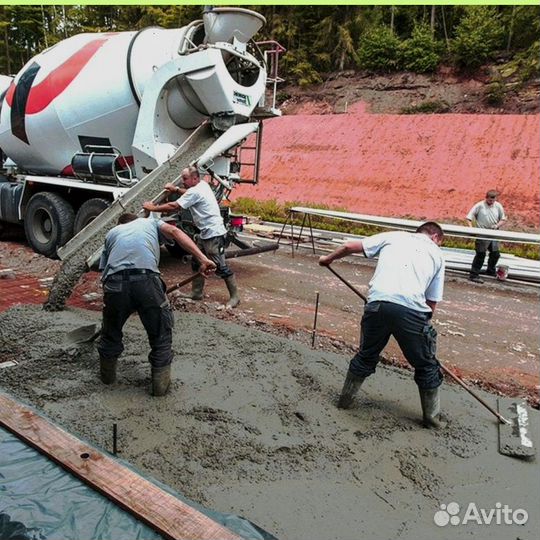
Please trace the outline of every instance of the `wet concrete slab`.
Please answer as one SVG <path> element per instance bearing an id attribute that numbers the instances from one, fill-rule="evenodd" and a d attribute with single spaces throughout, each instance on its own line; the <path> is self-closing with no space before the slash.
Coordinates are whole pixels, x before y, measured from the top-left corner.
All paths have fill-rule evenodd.
<path id="1" fill-rule="evenodd" d="M 496 420 L 459 387 L 443 386 L 442 404 L 450 425 L 441 433 L 421 428 L 419 397 L 410 372 L 383 365 L 365 384 L 351 411 L 338 410 L 334 405 L 347 368 L 348 356 L 312 349 L 291 340 L 204 315 L 177 313 L 174 340 L 173 384 L 169 395 L 160 399 L 149 396 L 148 346 L 143 328 L 136 318 L 129 320 L 125 333 L 125 351 L 120 360 L 118 383 L 108 387 L 99 382 L 97 354 L 92 344 L 66 349 L 61 340 L 67 330 L 99 320 L 99 313 L 73 309 L 58 313 L 45 313 L 35 306 L 16 307 L 0 314 L 1 356 L 15 355 L 20 363 L 0 371 L 0 388 L 32 405 L 69 430 L 103 448 L 111 450 L 113 422 L 118 424 L 118 446 L 121 457 L 194 499 L 217 510 L 243 515 L 283 539 L 320 538 L 342 540 L 403 538 L 482 539 L 534 538 L 539 525 L 534 505 L 539 495 L 537 463 L 499 455 Z M 507 506 L 528 512 L 528 522 L 521 524 L 462 522 L 471 504 L 487 512 Z M 459 525 L 437 524 L 434 516 L 442 523 L 458 505 Z M 532 419 L 537 445 L 540 413 L 532 411 Z M 494 401 L 494 396 L 483 392 L 484 399 Z"/>

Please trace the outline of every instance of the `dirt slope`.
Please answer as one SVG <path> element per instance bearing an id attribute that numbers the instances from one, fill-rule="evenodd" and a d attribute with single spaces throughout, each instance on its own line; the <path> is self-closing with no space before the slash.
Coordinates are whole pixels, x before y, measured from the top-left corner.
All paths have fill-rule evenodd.
<path id="1" fill-rule="evenodd" d="M 449 66 L 443 66 L 434 74 L 419 74 L 408 72 L 385 74 L 378 74 L 350 71 L 328 74 L 323 83 L 302 88 L 288 84 L 281 86 L 279 91 L 280 105 L 286 115 L 306 114 L 323 114 L 342 113 L 359 103 L 368 111 L 375 114 L 399 114 L 406 110 L 413 110 L 427 106 L 433 111 L 463 114 L 540 114 L 540 80 L 531 80 L 525 83 L 520 81 L 517 72 L 501 80 L 497 73 L 497 66 L 491 64 L 471 74 L 462 73 Z M 486 97 L 490 83 L 495 79 L 504 82 L 504 99 L 495 105 L 490 104 Z"/>
<path id="2" fill-rule="evenodd" d="M 509 217 L 508 229 L 537 230 L 540 225 L 540 153 L 539 149 L 540 131 L 539 115 L 378 115 L 349 110 L 348 114 L 307 115 L 292 115 L 268 121 L 265 126 L 260 185 L 256 187 L 245 185 L 234 191 L 234 197 L 244 196 L 262 200 L 275 199 L 281 202 L 297 201 L 346 209 L 353 212 L 378 215 L 461 222 L 473 203 L 483 198 L 487 189 L 498 188 Z"/>

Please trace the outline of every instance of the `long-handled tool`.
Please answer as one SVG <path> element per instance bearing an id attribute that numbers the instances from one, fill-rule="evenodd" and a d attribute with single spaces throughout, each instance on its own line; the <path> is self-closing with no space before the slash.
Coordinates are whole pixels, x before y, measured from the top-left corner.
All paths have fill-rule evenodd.
<path id="1" fill-rule="evenodd" d="M 101 327 L 94 323 L 95 324 L 86 325 L 75 329 L 66 334 L 64 340 L 64 344 L 70 346 L 91 342 L 98 338 L 101 333 Z M 195 273 L 182 281 L 168 287 L 166 293 L 168 294 L 192 282 L 200 273 Z"/>
<path id="2" fill-rule="evenodd" d="M 328 269 L 349 288 L 366 303 L 367 303 L 367 297 L 364 295 L 362 293 L 346 280 L 336 271 L 330 266 L 327 266 Z"/>
<path id="3" fill-rule="evenodd" d="M 496 417 L 499 421 L 498 425 L 499 429 L 499 452 L 505 455 L 527 458 L 532 457 L 536 454 L 531 433 L 528 409 L 524 400 L 517 402 L 509 400 L 497 399 L 499 413 L 474 391 L 458 376 L 439 361 L 440 368 L 478 401 Z M 366 303 L 367 303 L 367 298 L 330 266 L 326 266 L 329 270 Z M 501 411 L 505 412 L 506 416 L 501 415 Z"/>
<path id="4" fill-rule="evenodd" d="M 169 294 L 174 291 L 192 282 L 198 275 L 203 275 L 199 273 L 195 273 L 187 278 L 167 288 L 166 293 Z"/>

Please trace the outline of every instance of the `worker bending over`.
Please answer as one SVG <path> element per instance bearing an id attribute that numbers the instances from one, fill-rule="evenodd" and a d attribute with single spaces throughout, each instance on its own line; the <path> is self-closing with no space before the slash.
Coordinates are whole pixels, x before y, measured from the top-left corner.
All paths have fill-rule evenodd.
<path id="1" fill-rule="evenodd" d="M 198 242 L 199 246 L 206 256 L 216 264 L 217 268 L 216 274 L 225 281 L 230 297 L 226 305 L 227 308 L 233 308 L 239 305 L 240 301 L 234 274 L 227 264 L 225 257 L 225 241 L 226 231 L 217 201 L 211 187 L 206 181 L 202 180 L 196 167 L 192 166 L 183 170 L 181 176 L 184 188 L 178 187 L 168 182 L 163 188 L 171 193 L 178 193 L 182 195 L 178 200 L 158 205 L 148 201 L 143 204 L 143 208 L 148 211 L 166 213 L 177 212 L 181 209 L 190 209 L 194 223 L 200 231 Z M 202 276 L 193 281 L 191 299 L 198 300 L 203 300 L 204 279 Z M 198 270 L 198 260 L 191 260 L 194 271 Z"/>
<path id="2" fill-rule="evenodd" d="M 368 258 L 379 257 L 375 272 L 370 284 L 368 300 L 361 323 L 361 339 L 359 352 L 352 358 L 338 404 L 338 408 L 350 408 L 354 396 L 368 376 L 374 373 L 379 359 L 379 355 L 388 342 L 391 335 L 396 339 L 405 357 L 415 370 L 414 378 L 420 393 L 424 427 L 439 428 L 444 426 L 440 419 L 440 402 L 439 389 L 442 382 L 442 376 L 436 356 L 436 331 L 430 323 L 438 301 L 442 300 L 445 268 L 441 248 L 444 233 L 436 222 L 426 222 L 413 233 L 397 231 L 377 234 L 359 241 L 348 242 L 330 254 L 319 259 L 319 265 L 328 266 L 335 260 L 354 253 L 364 253 Z"/>
<path id="3" fill-rule="evenodd" d="M 166 240 L 175 241 L 199 261 L 201 273 L 205 274 L 216 269 L 215 264 L 207 258 L 187 235 L 174 226 L 159 220 L 139 218 L 134 214 L 124 213 L 119 218 L 118 225 L 108 232 L 100 262 L 104 295 L 104 301 L 101 337 L 98 346 L 101 380 L 106 384 L 113 384 L 116 379 L 117 360 L 123 350 L 122 335 L 123 326 L 132 313 L 137 312 L 146 331 L 151 348 L 149 355 L 152 377 L 152 395 L 161 396 L 167 393 L 171 379 L 173 314 L 166 294 L 166 287 L 159 273 L 160 244 Z"/>

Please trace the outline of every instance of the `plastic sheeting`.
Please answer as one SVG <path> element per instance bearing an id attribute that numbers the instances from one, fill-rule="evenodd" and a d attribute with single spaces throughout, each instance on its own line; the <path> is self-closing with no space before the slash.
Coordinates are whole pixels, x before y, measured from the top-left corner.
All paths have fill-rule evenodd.
<path id="1" fill-rule="evenodd" d="M 7 431 L 0 428 L 0 540 L 159 540 L 162 536 L 126 512 Z M 251 540 L 276 540 L 273 536 L 238 516 L 210 511 L 183 497 L 166 486 L 152 479 L 153 483 L 242 537 Z"/>

